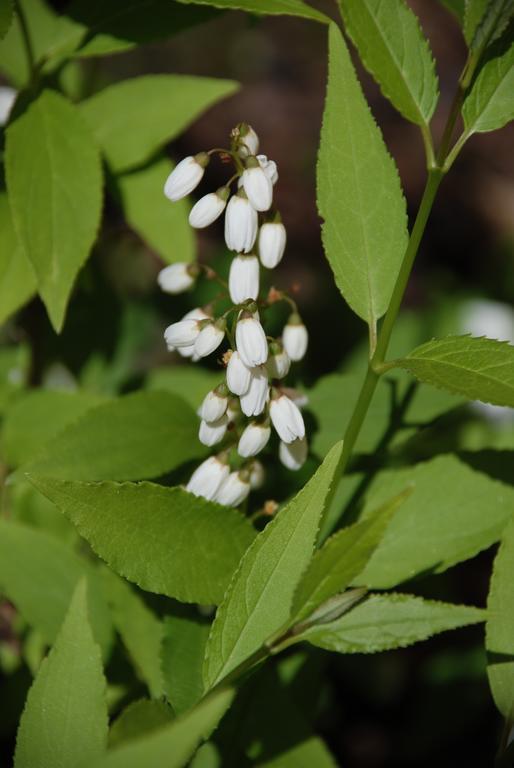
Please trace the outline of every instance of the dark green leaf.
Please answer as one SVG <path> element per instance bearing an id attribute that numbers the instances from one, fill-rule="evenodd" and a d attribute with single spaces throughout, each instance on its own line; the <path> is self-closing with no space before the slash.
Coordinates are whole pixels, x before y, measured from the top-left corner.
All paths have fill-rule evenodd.
<path id="1" fill-rule="evenodd" d="M 466 7 L 465 28 L 465 35 L 472 51 L 480 54 L 483 50 L 500 36 L 514 16 L 514 0 L 469 0 Z"/>
<path id="2" fill-rule="evenodd" d="M 473 85 L 464 102 L 462 110 L 466 135 L 470 135 L 476 132 L 484 132 L 499 129 L 514 118 L 514 42 L 507 50 L 499 55 L 488 60 L 481 69 Z"/>
<path id="3" fill-rule="evenodd" d="M 487 7 L 491 0 L 465 0 L 464 23 L 463 29 L 466 42 L 470 45 L 473 39 L 476 30 L 481 21 Z"/>
<path id="4" fill-rule="evenodd" d="M 68 516 L 96 553 L 118 573 L 148 591 L 164 594 L 186 602 L 219 603 L 241 557 L 254 538 L 254 533 L 250 524 L 238 511 L 198 498 L 179 488 L 169 488 L 148 483 L 133 484 L 64 482 L 47 478 L 31 477 L 33 484 Z"/>
<path id="5" fill-rule="evenodd" d="M 133 739 L 142 737 L 173 721 L 173 714 L 169 706 L 163 702 L 144 699 L 139 699 L 126 707 L 114 722 L 109 731 L 109 748 L 114 747 Z"/>
<path id="6" fill-rule="evenodd" d="M 13 226 L 7 195 L 0 192 L 0 324 L 29 300 L 36 290 L 36 281 L 32 267 L 20 245 Z"/>
<path id="7" fill-rule="evenodd" d="M 107 707 L 105 695 L 106 686 L 99 649 L 94 640 L 88 619 L 88 606 L 85 579 L 81 579 L 76 589 L 67 614 L 54 646 L 48 657 L 42 664 L 34 683 L 30 689 L 18 732 L 14 765 L 18 768 L 80 768 L 104 754 L 107 737 Z"/>
<path id="8" fill-rule="evenodd" d="M 167 616 L 164 622 L 164 634 L 161 657 L 165 692 L 167 697 L 176 713 L 180 714 L 196 704 L 202 696 L 203 688 L 202 666 L 205 648 L 211 625 L 206 621 L 202 621 L 200 617 Z"/>
<path id="9" fill-rule="evenodd" d="M 12 22 L 13 16 L 13 5 L 12 0 L 1 0 L 0 5 L 0 40 L 4 38 Z"/>
<path id="10" fill-rule="evenodd" d="M 330 20 L 319 11 L 313 8 L 301 0 L 178 0 L 184 4 L 196 4 L 213 6 L 220 9 L 241 10 L 251 13 L 260 14 L 281 15 L 281 14 L 297 16 L 308 19 L 326 23 Z"/>
<path id="11" fill-rule="evenodd" d="M 207 393 L 221 383 L 224 377 L 224 370 L 214 372 L 196 365 L 178 365 L 157 368 L 150 372 L 146 384 L 147 388 L 151 390 L 168 391 L 179 395 L 185 399 L 195 411 Z"/>
<path id="12" fill-rule="evenodd" d="M 330 25 L 329 75 L 318 162 L 318 209 L 324 221 L 322 233 L 325 252 L 334 273 L 336 282 L 345 299 L 356 313 L 372 326 L 386 311 L 407 242 L 406 208 L 394 162 L 388 153 L 379 130 L 370 112 L 355 73 L 342 35 L 335 25 Z"/>
<path id="13" fill-rule="evenodd" d="M 6 151 L 6 177 L 13 220 L 19 240 L 36 273 L 39 292 L 45 304 L 54 328 L 61 331 L 67 305 L 77 273 L 86 260 L 95 239 L 100 220 L 102 197 L 102 177 L 99 154 L 88 127 L 76 108 L 62 96 L 53 91 L 45 90 L 7 130 Z"/>

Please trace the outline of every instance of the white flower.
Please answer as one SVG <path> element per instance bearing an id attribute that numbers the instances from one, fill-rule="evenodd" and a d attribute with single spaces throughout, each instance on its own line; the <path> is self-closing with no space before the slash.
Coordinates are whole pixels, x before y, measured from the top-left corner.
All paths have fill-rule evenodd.
<path id="1" fill-rule="evenodd" d="M 164 190 L 164 194 L 172 201 L 176 201 L 186 196 L 194 190 L 204 175 L 205 168 L 209 161 L 209 156 L 205 153 L 200 153 L 194 156 L 189 156 L 180 161 L 168 177 L 165 183 Z"/>
<path id="2" fill-rule="evenodd" d="M 249 493 L 250 489 L 249 474 L 243 471 L 241 472 L 231 472 L 221 485 L 216 495 L 215 501 L 226 506 L 237 507 L 245 500 Z"/>
<path id="3" fill-rule="evenodd" d="M 188 347 L 194 345 L 200 333 L 200 321 L 192 319 L 188 319 L 174 323 L 167 327 L 164 334 L 165 341 L 170 351 L 175 348 Z"/>
<path id="4" fill-rule="evenodd" d="M 228 362 L 226 373 L 227 385 L 230 391 L 236 395 L 244 395 L 248 390 L 250 385 L 251 375 L 250 369 L 243 363 L 239 354 L 237 351 L 233 351 Z"/>
<path id="5" fill-rule="evenodd" d="M 273 425 L 282 441 L 289 444 L 298 438 L 302 439 L 305 435 L 305 428 L 302 414 L 298 408 L 288 397 L 281 393 L 275 393 L 270 404 L 270 415 Z"/>
<path id="6" fill-rule="evenodd" d="M 279 447 L 279 458 L 283 465 L 289 469 L 295 471 L 299 470 L 305 462 L 308 454 L 308 447 L 306 438 L 298 439 L 290 443 L 280 442 Z"/>
<path id="7" fill-rule="evenodd" d="M 258 244 L 260 261 L 265 268 L 272 269 L 276 267 L 282 259 L 286 244 L 286 230 L 283 224 L 277 221 L 264 223 L 261 227 L 259 233 L 259 240 Z"/>
<path id="8" fill-rule="evenodd" d="M 292 361 L 298 361 L 302 359 L 306 352 L 308 344 L 308 333 L 299 316 L 295 313 L 290 316 L 286 325 L 283 330 L 282 339 L 283 345 L 287 353 Z"/>
<path id="9" fill-rule="evenodd" d="M 199 439 L 202 444 L 210 447 L 220 442 L 223 438 L 226 432 L 228 421 L 226 414 L 224 414 L 217 421 L 208 422 L 202 419 L 199 430 Z"/>
<path id="10" fill-rule="evenodd" d="M 273 160 L 269 160 L 267 156 L 263 154 L 256 155 L 256 157 L 260 166 L 264 171 L 272 183 L 274 186 L 278 180 L 278 175 L 277 164 Z"/>
<path id="11" fill-rule="evenodd" d="M 12 109 L 16 100 L 18 92 L 9 86 L 0 86 L 0 126 L 4 126 L 8 121 Z"/>
<path id="12" fill-rule="evenodd" d="M 257 154 L 259 146 L 259 139 L 257 134 L 252 127 L 245 123 L 241 123 L 238 128 L 240 139 L 240 144 L 238 152 L 240 156 L 244 158 L 253 155 Z"/>
<path id="13" fill-rule="evenodd" d="M 176 263 L 163 268 L 158 274 L 157 279 L 158 284 L 163 291 L 170 294 L 178 294 L 187 290 L 192 287 L 198 274 L 198 268 L 196 264 Z"/>
<path id="14" fill-rule="evenodd" d="M 252 490 L 256 490 L 260 488 L 264 484 L 265 476 L 265 471 L 263 466 L 261 462 L 257 460 L 254 460 L 251 465 L 249 469 L 250 473 L 250 486 Z"/>
<path id="15" fill-rule="evenodd" d="M 273 343 L 270 349 L 270 354 L 268 358 L 267 365 L 268 372 L 270 377 L 278 379 L 284 378 L 288 374 L 290 367 L 290 359 L 286 351 L 279 344 Z"/>
<path id="16" fill-rule="evenodd" d="M 228 477 L 230 470 L 226 463 L 219 457 L 212 456 L 203 462 L 195 471 L 191 477 L 186 487 L 187 490 L 197 496 L 201 496 L 209 500 L 213 500 L 222 482 Z"/>
<path id="17" fill-rule="evenodd" d="M 247 161 L 248 165 L 242 175 L 242 182 L 244 190 L 253 208 L 257 211 L 267 211 L 271 206 L 273 198 L 273 186 L 271 180 L 255 158 L 251 158 Z"/>
<path id="18" fill-rule="evenodd" d="M 200 359 L 198 355 L 195 354 L 194 349 L 194 345 L 183 347 L 175 347 L 168 343 L 168 350 L 171 351 L 176 350 L 181 357 L 190 358 L 192 362 L 196 362 Z M 184 315 L 182 321 L 193 319 L 194 320 L 204 320 L 211 319 L 209 315 L 201 308 L 195 308 Z"/>
<path id="19" fill-rule="evenodd" d="M 239 193 L 229 199 L 225 216 L 225 240 L 228 248 L 239 253 L 248 253 L 253 248 L 257 235 L 258 219 L 256 210 L 253 208 L 246 196 Z"/>
<path id="20" fill-rule="evenodd" d="M 226 412 L 228 405 L 228 400 L 226 387 L 223 385 L 220 386 L 209 392 L 205 397 L 200 407 L 199 412 L 200 417 L 207 422 L 214 422 L 220 419 Z"/>
<path id="21" fill-rule="evenodd" d="M 256 256 L 252 255 L 239 255 L 233 258 L 230 269 L 229 280 L 229 286 L 230 298 L 234 304 L 240 304 L 249 299 L 256 300 L 259 293 L 259 262 Z"/>
<path id="22" fill-rule="evenodd" d="M 241 410 L 247 417 L 260 415 L 264 410 L 269 399 L 269 387 L 267 373 L 263 366 L 252 367 L 250 385 L 248 391 L 240 397 Z"/>
<path id="23" fill-rule="evenodd" d="M 223 187 L 214 192 L 206 195 L 199 199 L 197 203 L 193 206 L 189 215 L 189 222 L 192 227 L 197 228 L 203 228 L 208 226 L 214 222 L 221 214 L 226 207 L 229 191 L 228 187 Z"/>
<path id="24" fill-rule="evenodd" d="M 242 361 L 246 366 L 251 368 L 266 362 L 268 355 L 268 345 L 265 333 L 259 321 L 249 312 L 243 312 L 240 317 L 236 325 L 236 341 L 237 349 Z"/>
<path id="25" fill-rule="evenodd" d="M 235 398 L 231 398 L 228 405 L 226 413 L 229 423 L 233 423 L 240 416 L 241 412 L 239 401 Z"/>
<path id="26" fill-rule="evenodd" d="M 194 350 L 199 357 L 206 357 L 218 348 L 224 339 L 226 324 L 225 320 L 220 318 L 214 322 L 209 322 L 202 327 L 195 341 Z"/>
<path id="27" fill-rule="evenodd" d="M 269 440 L 271 433 L 270 425 L 266 423 L 250 422 L 243 432 L 239 441 L 237 450 L 240 456 L 247 458 L 256 455 L 265 447 Z"/>

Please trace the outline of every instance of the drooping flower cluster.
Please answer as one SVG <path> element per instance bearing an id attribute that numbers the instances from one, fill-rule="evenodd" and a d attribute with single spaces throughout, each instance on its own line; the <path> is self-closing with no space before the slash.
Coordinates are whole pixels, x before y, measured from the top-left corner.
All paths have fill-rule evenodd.
<path id="1" fill-rule="evenodd" d="M 278 179 L 277 164 L 259 152 L 259 138 L 251 127 L 242 122 L 231 132 L 231 149 L 216 149 L 183 159 L 168 177 L 164 187 L 165 194 L 172 202 L 182 199 L 195 189 L 201 180 L 212 155 L 217 153 L 233 162 L 236 172 L 223 187 L 202 197 L 191 209 L 189 221 L 194 228 L 203 228 L 213 223 L 225 212 L 225 239 L 228 249 L 235 253 L 231 263 L 227 288 L 232 306 L 219 317 L 214 314 L 212 306 L 194 309 L 166 329 L 164 336 L 169 350 L 195 361 L 214 353 L 227 337 L 231 347 L 222 355 L 226 373 L 225 381 L 207 394 L 198 411 L 200 419 L 199 439 L 206 446 L 220 445 L 221 452 L 207 459 L 195 470 L 186 487 L 190 492 L 225 505 L 238 506 L 245 500 L 252 488 L 258 488 L 265 478 L 262 464 L 255 458 L 269 443 L 272 425 L 280 438 L 279 458 L 288 469 L 298 470 L 306 460 L 308 449 L 298 394 L 282 385 L 293 361 L 300 361 L 307 351 L 308 335 L 294 302 L 286 293 L 272 289 L 265 299 L 260 298 L 260 266 L 273 270 L 280 262 L 286 246 L 286 231 L 278 212 L 272 212 L 273 188 Z M 198 264 L 175 263 L 159 272 L 158 281 L 161 289 L 171 295 L 190 289 L 202 273 L 209 278 L 217 277 L 211 268 Z M 279 339 L 266 336 L 259 313 L 278 300 L 288 301 L 293 310 Z"/>

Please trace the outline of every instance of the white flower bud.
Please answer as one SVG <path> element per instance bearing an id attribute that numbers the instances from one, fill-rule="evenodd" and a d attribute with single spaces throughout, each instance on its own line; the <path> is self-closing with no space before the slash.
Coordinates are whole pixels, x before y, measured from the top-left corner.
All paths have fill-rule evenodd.
<path id="1" fill-rule="evenodd" d="M 267 373 L 263 366 L 252 367 L 250 385 L 248 391 L 240 397 L 241 410 L 247 417 L 260 415 L 264 410 L 269 399 L 269 387 Z"/>
<path id="2" fill-rule="evenodd" d="M 256 210 L 252 206 L 246 196 L 242 196 L 240 193 L 231 197 L 228 203 L 225 218 L 225 240 L 228 248 L 239 253 L 247 253 L 252 250 L 257 236 L 258 219 Z"/>
<path id="3" fill-rule="evenodd" d="M 213 422 L 219 420 L 226 412 L 228 404 L 227 388 L 223 385 L 220 386 L 209 392 L 205 397 L 200 407 L 199 412 L 200 417 L 207 422 Z"/>
<path id="4" fill-rule="evenodd" d="M 249 158 L 248 164 L 253 160 L 256 164 L 250 164 L 245 170 L 242 175 L 242 182 L 244 190 L 253 208 L 257 211 L 267 211 L 271 206 L 273 198 L 273 186 L 265 171 L 260 166 L 255 158 Z"/>
<path id="5" fill-rule="evenodd" d="M 176 201 L 186 196 L 196 188 L 204 174 L 205 168 L 209 161 L 209 156 L 205 153 L 200 153 L 195 156 L 189 156 L 180 161 L 173 171 L 172 171 L 165 182 L 164 191 L 165 196 L 172 201 Z"/>
<path id="6" fill-rule="evenodd" d="M 246 499 L 250 491 L 250 485 L 248 473 L 244 471 L 240 472 L 231 472 L 221 485 L 216 495 L 215 501 L 226 506 L 237 507 Z"/>
<path id="7" fill-rule="evenodd" d="M 282 441 L 289 444 L 298 438 L 302 439 L 305 435 L 305 428 L 303 418 L 301 413 L 297 406 L 286 396 L 280 393 L 275 393 L 270 404 L 270 415 L 273 425 Z"/>
<path id="8" fill-rule="evenodd" d="M 288 374 L 290 367 L 290 359 L 285 350 L 280 345 L 273 343 L 270 349 L 270 354 L 266 365 L 270 378 L 279 379 L 283 378 Z"/>
<path id="9" fill-rule="evenodd" d="M 299 316 L 294 312 L 290 317 L 283 331 L 282 338 L 283 345 L 291 360 L 298 361 L 302 359 L 306 352 L 308 344 L 308 333 Z"/>
<path id="10" fill-rule="evenodd" d="M 189 320 L 183 320 L 172 324 L 166 328 L 164 335 L 166 343 L 170 351 L 175 348 L 188 347 L 194 345 L 200 333 L 200 321 L 191 319 Z"/>
<path id="11" fill-rule="evenodd" d="M 284 225 L 280 222 L 269 222 L 263 224 L 260 229 L 258 246 L 260 260 L 263 266 L 269 269 L 275 268 L 279 263 L 283 256 L 286 244 L 286 231 Z"/>
<path id="12" fill-rule="evenodd" d="M 240 139 L 240 144 L 238 152 L 239 156 L 245 158 L 251 155 L 256 155 L 259 147 L 259 139 L 257 134 L 252 127 L 247 124 L 243 123 L 238 126 Z"/>
<path id="13" fill-rule="evenodd" d="M 197 228 L 203 228 L 208 226 L 214 222 L 221 214 L 226 206 L 229 193 L 228 188 L 224 187 L 215 192 L 208 194 L 199 199 L 197 203 L 193 206 L 189 215 L 189 222 L 192 227 Z"/>
<path id="14" fill-rule="evenodd" d="M 208 422 L 202 419 L 200 424 L 198 437 L 201 443 L 209 447 L 219 443 L 223 438 L 227 430 L 228 420 L 226 413 L 217 420 L 212 422 Z"/>
<path id="15" fill-rule="evenodd" d="M 17 97 L 17 91 L 8 86 L 0 86 L 0 126 L 4 126 L 8 121 L 13 107 Z M 249 154 L 255 154 L 253 152 Z"/>
<path id="16" fill-rule="evenodd" d="M 201 464 L 195 471 L 191 477 L 186 487 L 187 490 L 197 496 L 203 497 L 209 500 L 213 500 L 219 488 L 223 482 L 229 475 L 230 471 L 228 465 L 219 457 L 211 456 Z"/>
<path id="17" fill-rule="evenodd" d="M 308 446 L 306 438 L 298 439 L 290 443 L 280 442 L 279 447 L 279 456 L 280 460 L 285 467 L 291 470 L 296 471 L 300 469 L 306 461 L 308 453 Z"/>
<path id="18" fill-rule="evenodd" d="M 271 433 L 270 425 L 265 423 L 250 422 L 243 432 L 239 441 L 237 450 L 240 456 L 247 458 L 256 455 L 265 447 L 269 440 Z"/>
<path id="19" fill-rule="evenodd" d="M 187 290 L 192 287 L 198 274 L 198 268 L 196 264 L 176 263 L 163 268 L 158 274 L 157 279 L 158 284 L 163 291 L 170 294 L 178 294 Z"/>
<path id="20" fill-rule="evenodd" d="M 267 156 L 262 154 L 256 156 L 260 166 L 264 171 L 272 183 L 272 185 L 275 185 L 279 178 L 278 174 L 277 165 L 274 160 L 269 160 Z"/>
<path id="21" fill-rule="evenodd" d="M 250 486 L 252 490 L 257 490 L 263 486 L 265 478 L 265 471 L 263 466 L 261 462 L 255 459 L 250 466 Z"/>
<path id="22" fill-rule="evenodd" d="M 227 385 L 230 391 L 236 395 L 244 395 L 248 390 L 250 385 L 251 375 L 250 368 L 243 363 L 238 352 L 234 351 L 231 355 L 228 363 L 226 373 Z"/>
<path id="23" fill-rule="evenodd" d="M 222 318 L 216 321 L 208 323 L 201 329 L 195 342 L 194 349 L 195 353 L 200 357 L 206 357 L 218 348 L 224 339 L 226 324 Z"/>
<path id="24" fill-rule="evenodd" d="M 242 361 L 246 366 L 251 368 L 266 362 L 268 355 L 268 345 L 265 333 L 259 321 L 250 312 L 243 312 L 236 325 L 236 341 L 237 349 Z"/>
<path id="25" fill-rule="evenodd" d="M 240 304 L 249 299 L 256 300 L 259 293 L 259 262 L 256 256 L 252 255 L 239 255 L 233 258 L 230 269 L 229 280 L 229 286 L 230 298 L 234 304 Z"/>

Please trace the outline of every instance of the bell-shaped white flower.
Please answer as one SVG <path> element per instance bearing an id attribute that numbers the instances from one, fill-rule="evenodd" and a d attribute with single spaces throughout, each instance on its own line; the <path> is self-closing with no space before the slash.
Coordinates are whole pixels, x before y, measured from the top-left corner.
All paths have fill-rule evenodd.
<path id="1" fill-rule="evenodd" d="M 223 384 L 221 384 L 213 390 L 207 393 L 200 407 L 199 412 L 200 417 L 207 422 L 214 422 L 220 419 L 226 412 L 228 405 L 228 392 L 227 387 Z"/>
<path id="2" fill-rule="evenodd" d="M 230 269 L 229 278 L 229 286 L 230 298 L 234 304 L 240 304 L 249 299 L 256 300 L 259 293 L 259 262 L 256 256 L 242 254 L 233 258 Z"/>
<path id="3" fill-rule="evenodd" d="M 239 156 L 245 158 L 251 155 L 256 155 L 259 147 L 259 139 L 257 134 L 251 126 L 245 123 L 241 123 L 237 128 L 239 136 L 239 147 L 238 152 Z"/>
<path id="4" fill-rule="evenodd" d="M 172 295 L 181 293 L 192 287 L 199 272 L 199 267 L 195 264 L 182 263 L 180 262 L 168 266 L 164 268 L 158 273 L 157 280 L 158 284 L 163 291 Z"/>
<path id="5" fill-rule="evenodd" d="M 269 423 L 250 422 L 243 432 L 240 438 L 237 449 L 239 455 L 246 458 L 257 455 L 268 443 L 271 433 Z"/>
<path id="6" fill-rule="evenodd" d="M 261 167 L 265 172 L 268 177 L 272 183 L 273 187 L 279 179 L 277 165 L 274 160 L 269 160 L 267 156 L 263 154 L 256 155 L 256 157 Z"/>
<path id="7" fill-rule="evenodd" d="M 216 494 L 215 500 L 220 504 L 227 506 L 236 507 L 240 505 L 247 497 L 250 491 L 249 473 L 243 470 L 239 472 L 233 472 L 224 480 Z"/>
<path id="8" fill-rule="evenodd" d="M 18 93 L 19 92 L 8 86 L 0 86 L 0 126 L 4 126 L 8 121 Z M 249 154 L 255 154 L 256 151 Z"/>
<path id="9" fill-rule="evenodd" d="M 167 327 L 164 334 L 165 341 L 170 351 L 175 348 L 190 347 L 194 345 L 200 333 L 201 321 L 189 319 L 174 323 Z"/>
<path id="10" fill-rule="evenodd" d="M 209 500 L 213 500 L 218 490 L 225 479 L 229 476 L 230 470 L 222 453 L 220 456 L 212 456 L 205 460 L 195 471 L 191 477 L 186 487 L 187 490 L 197 496 L 203 497 Z"/>
<path id="11" fill-rule="evenodd" d="M 195 341 L 194 348 L 195 353 L 200 357 L 206 357 L 218 348 L 224 339 L 226 326 L 226 322 L 222 317 L 214 322 L 206 322 L 201 329 Z"/>
<path id="12" fill-rule="evenodd" d="M 257 211 L 267 211 L 271 206 L 273 198 L 273 185 L 270 179 L 255 157 L 250 157 L 247 161 L 247 165 L 242 175 L 242 184 L 247 197 L 253 208 Z"/>
<path id="13" fill-rule="evenodd" d="M 280 442 L 279 447 L 279 456 L 280 460 L 285 467 L 291 470 L 296 471 L 300 469 L 306 461 L 308 453 L 308 445 L 305 437 L 302 439 L 297 439 L 290 443 Z"/>
<path id="14" fill-rule="evenodd" d="M 273 342 L 269 349 L 269 356 L 266 364 L 269 376 L 274 379 L 282 379 L 288 374 L 290 367 L 290 359 L 287 353 L 283 348 L 281 344 L 277 342 Z"/>
<path id="15" fill-rule="evenodd" d="M 302 359 L 306 352 L 308 344 L 308 333 L 298 314 L 294 313 L 289 318 L 287 323 L 283 330 L 282 337 L 282 343 L 287 353 L 292 361 L 298 361 Z"/>
<path id="16" fill-rule="evenodd" d="M 219 443 L 225 435 L 228 424 L 228 419 L 226 414 L 223 414 L 217 421 L 208 422 L 202 419 L 200 424 L 198 436 L 201 443 L 209 447 Z"/>
<path id="17" fill-rule="evenodd" d="M 233 195 L 228 202 L 225 218 L 225 240 L 228 248 L 239 253 L 247 253 L 251 251 L 255 243 L 258 225 L 258 219 L 256 210 L 250 203 L 244 192 L 240 191 L 237 195 Z"/>
<path id="18" fill-rule="evenodd" d="M 209 157 L 207 153 L 203 152 L 193 156 L 189 156 L 180 161 L 168 177 L 164 186 L 164 193 L 169 200 L 176 201 L 186 196 L 196 188 L 204 174 L 205 168 L 209 161 Z"/>
<path id="19" fill-rule="evenodd" d="M 272 395 L 272 397 L 269 409 L 271 420 L 276 431 L 283 442 L 290 443 L 297 439 L 302 439 L 305 435 L 305 429 L 303 417 L 299 409 L 287 396 L 282 393 L 275 391 Z"/>
<path id="20" fill-rule="evenodd" d="M 269 384 L 266 369 L 262 366 L 252 367 L 250 385 L 248 391 L 240 397 L 240 401 L 241 409 L 246 416 L 258 416 L 263 412 L 269 399 Z"/>
<path id="21" fill-rule="evenodd" d="M 221 214 L 225 209 L 230 192 L 229 187 L 222 187 L 215 192 L 207 194 L 198 200 L 191 210 L 189 217 L 189 222 L 192 227 L 197 228 L 205 228 L 214 222 Z"/>
<path id="22" fill-rule="evenodd" d="M 265 471 L 263 466 L 261 462 L 255 459 L 251 464 L 249 468 L 250 476 L 250 486 L 252 490 L 257 490 L 263 486 L 265 479 Z"/>
<path id="23" fill-rule="evenodd" d="M 264 223 L 260 228 L 258 246 L 260 260 L 263 266 L 269 269 L 275 268 L 279 263 L 283 256 L 286 244 L 286 230 L 282 222 L 278 221 Z"/>
<path id="24" fill-rule="evenodd" d="M 255 318 L 251 312 L 243 311 L 236 325 L 236 346 L 242 361 L 246 366 L 251 368 L 266 362 L 268 355 L 268 345 L 265 333 L 258 319 Z"/>
<path id="25" fill-rule="evenodd" d="M 233 351 L 231 355 L 227 366 L 226 373 L 227 386 L 232 393 L 239 396 L 245 394 L 248 390 L 250 385 L 251 375 L 250 368 L 243 363 L 239 352 Z"/>

